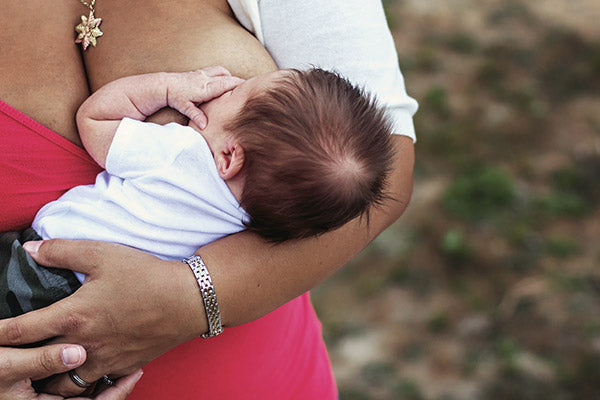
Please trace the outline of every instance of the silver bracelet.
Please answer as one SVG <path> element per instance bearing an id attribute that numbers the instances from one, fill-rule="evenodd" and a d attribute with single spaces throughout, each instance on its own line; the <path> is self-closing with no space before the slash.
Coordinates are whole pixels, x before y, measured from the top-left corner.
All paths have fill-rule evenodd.
<path id="1" fill-rule="evenodd" d="M 221 323 L 220 311 L 219 310 L 216 295 L 209 272 L 200 256 L 194 255 L 182 260 L 183 262 L 187 263 L 192 270 L 198 283 L 205 310 L 209 331 L 201 335 L 203 339 L 210 338 L 218 335 L 223 332 L 224 329 Z"/>

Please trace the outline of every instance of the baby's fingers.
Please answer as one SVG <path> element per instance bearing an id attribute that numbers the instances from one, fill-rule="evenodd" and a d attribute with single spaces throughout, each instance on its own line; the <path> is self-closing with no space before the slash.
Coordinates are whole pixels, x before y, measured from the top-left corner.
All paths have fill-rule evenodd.
<path id="1" fill-rule="evenodd" d="M 192 100 L 198 103 L 206 102 L 223 94 L 235 88 L 245 81 L 241 78 L 230 76 L 217 76 L 219 77 L 208 78 L 207 82 L 199 88 L 195 98 Z"/>
<path id="2" fill-rule="evenodd" d="M 202 71 L 197 71 L 192 73 L 171 75 L 167 93 L 167 105 L 173 108 L 192 119 L 192 115 L 195 117 L 202 118 L 198 113 L 197 107 L 191 103 L 199 104 L 207 102 L 233 89 L 245 81 L 240 78 L 229 76 L 222 76 L 208 77 Z"/>
<path id="3" fill-rule="evenodd" d="M 186 116 L 201 129 L 203 129 L 206 127 L 208 120 L 206 114 L 194 104 L 190 102 L 184 109 L 179 111 Z"/>
<path id="4" fill-rule="evenodd" d="M 231 73 L 225 68 L 221 66 L 210 66 L 212 67 L 207 67 L 199 70 L 197 70 L 202 72 L 207 76 L 211 77 L 220 76 L 231 76 Z"/>

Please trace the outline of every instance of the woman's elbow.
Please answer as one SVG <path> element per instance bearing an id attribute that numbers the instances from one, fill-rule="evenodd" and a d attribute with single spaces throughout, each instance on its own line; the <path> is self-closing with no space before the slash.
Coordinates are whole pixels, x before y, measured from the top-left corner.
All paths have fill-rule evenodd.
<path id="1" fill-rule="evenodd" d="M 399 219 L 405 211 L 411 199 L 413 188 L 414 146 L 410 138 L 402 137 L 394 138 L 395 152 L 392 169 L 387 178 L 387 183 L 385 191 L 385 200 L 370 214 L 376 217 L 377 223 L 379 227 L 378 231 L 382 231 Z"/>
<path id="2" fill-rule="evenodd" d="M 413 175 L 415 155 L 414 154 L 414 145 L 411 138 L 404 136 L 397 136 L 393 138 L 395 151 L 392 171 L 388 178 L 388 188 L 390 196 L 389 206 L 387 211 L 389 224 L 395 222 L 405 211 L 411 199 L 413 188 Z"/>

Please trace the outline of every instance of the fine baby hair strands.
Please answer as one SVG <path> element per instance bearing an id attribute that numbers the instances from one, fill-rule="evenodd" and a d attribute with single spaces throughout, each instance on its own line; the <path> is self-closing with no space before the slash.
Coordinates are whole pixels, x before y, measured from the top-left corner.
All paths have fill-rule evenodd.
<path id="1" fill-rule="evenodd" d="M 361 216 L 368 218 L 370 207 L 379 205 L 386 196 L 386 183 L 393 152 L 390 140 L 391 126 L 382 108 L 378 106 L 376 99 L 338 74 L 317 68 L 303 71 L 294 69 L 279 77 L 276 83 L 268 86 L 259 95 L 249 98 L 241 112 L 224 128 L 240 142 L 246 156 L 242 172 L 246 180 L 240 203 L 250 217 L 246 224 L 246 228 L 275 243 L 291 239 L 306 238 L 333 230 L 354 218 Z"/>

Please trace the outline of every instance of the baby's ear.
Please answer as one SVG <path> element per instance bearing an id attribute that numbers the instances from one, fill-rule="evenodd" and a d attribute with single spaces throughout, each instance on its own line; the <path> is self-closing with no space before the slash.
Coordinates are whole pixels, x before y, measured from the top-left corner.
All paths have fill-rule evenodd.
<path id="1" fill-rule="evenodd" d="M 217 161 L 216 163 L 219 175 L 222 179 L 227 180 L 234 178 L 241 170 L 244 164 L 245 157 L 243 148 L 239 142 L 233 138 L 227 141 L 225 148 L 221 153 L 217 155 Z"/>

